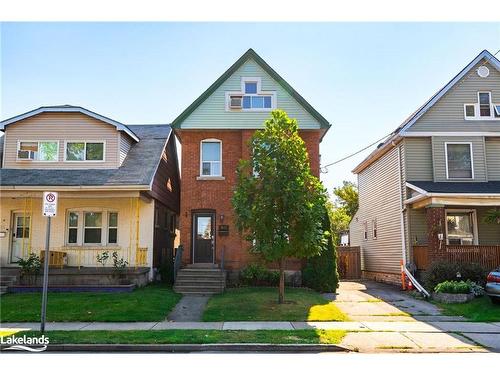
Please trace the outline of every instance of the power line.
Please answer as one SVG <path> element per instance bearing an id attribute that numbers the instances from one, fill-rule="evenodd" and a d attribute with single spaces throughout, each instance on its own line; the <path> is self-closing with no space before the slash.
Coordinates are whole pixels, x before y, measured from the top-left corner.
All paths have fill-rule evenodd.
<path id="1" fill-rule="evenodd" d="M 320 167 L 321 171 L 321 173 L 326 173 L 328 172 L 327 168 L 330 166 L 337 164 L 350 158 L 362 152 L 380 142 L 384 140 L 393 134 L 394 134 L 394 131 L 385 136 L 370 144 L 357 151 L 342 158 L 338 160 Z M 483 66 L 489 62 L 493 56 L 496 56 L 499 52 L 500 54 L 500 49 L 499 49 L 486 60 L 487 61 L 480 66 Z M 462 79 L 462 80 L 470 77 L 471 73 L 470 72 L 467 76 Z"/>

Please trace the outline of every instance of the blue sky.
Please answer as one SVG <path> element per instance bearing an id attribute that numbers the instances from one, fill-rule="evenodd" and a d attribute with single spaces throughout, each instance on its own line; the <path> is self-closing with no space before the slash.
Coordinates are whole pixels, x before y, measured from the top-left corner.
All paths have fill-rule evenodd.
<path id="1" fill-rule="evenodd" d="M 327 164 L 355 151 L 389 133 L 438 89 L 448 81 L 484 48 L 493 53 L 500 49 L 500 24 L 446 23 L 246 23 L 2 23 L 1 28 L 1 119 L 7 118 L 43 105 L 68 104 L 79 105 L 125 123 L 169 123 L 195 99 L 239 57 L 249 48 L 253 48 L 333 125 L 321 146 L 322 164 Z M 321 177 L 329 190 L 346 179 L 356 181 L 351 169 L 368 154 L 369 150 L 328 169 Z"/>

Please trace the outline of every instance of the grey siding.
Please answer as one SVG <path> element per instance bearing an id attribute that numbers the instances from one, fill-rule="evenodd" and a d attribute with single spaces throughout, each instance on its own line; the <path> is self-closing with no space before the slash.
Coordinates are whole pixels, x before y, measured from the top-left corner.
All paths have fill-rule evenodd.
<path id="1" fill-rule="evenodd" d="M 241 92 L 241 77 L 260 77 L 263 91 L 276 91 L 277 108 L 286 111 L 290 118 L 296 118 L 301 129 L 319 129 L 320 125 L 316 119 L 308 112 L 276 81 L 257 63 L 253 59 L 249 59 L 210 96 L 193 111 L 182 123 L 182 129 L 251 129 L 262 128 L 265 120 L 269 118 L 270 111 L 225 111 L 226 96 L 226 92 Z"/>
<path id="2" fill-rule="evenodd" d="M 487 181 L 487 173 L 485 153 L 484 137 L 432 137 L 432 143 L 434 166 L 434 182 L 451 181 L 446 178 L 446 160 L 445 143 L 462 142 L 471 142 L 472 144 L 474 179 L 462 179 L 461 181 L 470 181 L 480 182 Z M 452 181 L 460 181 L 459 179 L 452 179 Z"/>
<path id="3" fill-rule="evenodd" d="M 492 209 L 492 207 L 477 207 L 478 231 L 479 245 L 500 245 L 500 230 L 498 224 L 489 224 L 484 222 L 483 219 L 488 210 Z"/>
<path id="4" fill-rule="evenodd" d="M 464 120 L 464 104 L 473 103 L 477 103 L 477 91 L 490 91 L 492 96 L 492 102 L 500 104 L 500 73 L 491 65 L 487 64 L 491 74 L 486 78 L 482 78 L 477 75 L 476 70 L 479 65 L 470 70 L 468 74 L 452 88 L 439 100 L 414 124 L 407 130 L 410 132 L 422 131 L 429 132 L 458 132 L 478 132 L 483 131 L 496 132 L 500 132 L 500 120 L 486 121 Z"/>
<path id="5" fill-rule="evenodd" d="M 405 144 L 405 151 L 406 181 L 433 181 L 432 143 L 430 137 L 406 138 L 404 142 Z"/>
<path id="6" fill-rule="evenodd" d="M 486 153 L 488 180 L 495 181 L 500 180 L 500 138 L 486 138 L 485 147 Z"/>
<path id="7" fill-rule="evenodd" d="M 410 240 L 412 244 L 423 245 L 427 244 L 427 229 L 426 214 L 424 209 L 413 209 L 409 208 L 408 211 L 410 219 Z"/>
<path id="8" fill-rule="evenodd" d="M 124 161 L 130 149 L 132 144 L 132 140 L 129 136 L 124 134 L 120 134 L 119 151 L 119 165 L 122 165 L 123 161 Z"/>
<path id="9" fill-rule="evenodd" d="M 401 212 L 400 168 L 399 167 L 398 146 L 386 154 L 363 171 L 358 176 L 360 208 L 356 216 L 358 220 L 355 224 L 351 223 L 351 228 L 357 232 L 350 235 L 354 242 L 361 238 L 360 243 L 363 261 L 363 270 L 367 271 L 387 273 L 398 273 L 400 268 L 400 261 L 402 257 Z M 375 218 L 377 220 L 378 238 L 374 240 L 372 232 L 372 222 Z M 368 240 L 363 240 L 363 224 L 366 220 L 368 224 Z"/>

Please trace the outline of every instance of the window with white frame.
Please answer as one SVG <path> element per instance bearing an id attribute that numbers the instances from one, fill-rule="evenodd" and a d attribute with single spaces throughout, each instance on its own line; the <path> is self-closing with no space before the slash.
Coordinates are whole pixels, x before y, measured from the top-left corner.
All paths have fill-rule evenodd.
<path id="1" fill-rule="evenodd" d="M 67 161 L 104 161 L 104 142 L 87 142 L 82 141 L 78 142 L 66 142 L 65 159 Z"/>
<path id="2" fill-rule="evenodd" d="M 372 233 L 373 239 L 377 239 L 377 230 L 378 232 L 377 225 L 377 219 L 373 219 L 372 222 Z"/>
<path id="3" fill-rule="evenodd" d="M 454 209 L 452 210 L 446 210 L 446 217 L 447 243 L 451 245 L 472 245 L 477 243 L 476 228 L 476 212 L 473 210 L 464 210 Z"/>
<path id="4" fill-rule="evenodd" d="M 494 104 L 492 101 L 492 97 L 491 92 L 485 91 L 481 91 L 477 93 L 477 103 L 472 103 L 464 104 L 464 115 L 465 119 L 476 120 L 500 120 L 500 104 Z"/>
<path id="5" fill-rule="evenodd" d="M 82 245 L 96 245 L 117 244 L 118 228 L 118 213 L 114 211 L 87 209 L 80 209 L 76 210 L 71 210 L 67 212 L 67 220 L 66 243 L 69 245 L 81 246 Z"/>
<path id="6" fill-rule="evenodd" d="M 471 143 L 445 143 L 446 163 L 447 179 L 473 179 L 473 168 L 472 145 Z"/>
<path id="7" fill-rule="evenodd" d="M 53 162 L 58 161 L 59 145 L 59 141 L 19 141 L 17 151 L 17 160 L 23 160 L 40 161 Z"/>
<path id="8" fill-rule="evenodd" d="M 222 144 L 221 140 L 211 139 L 201 141 L 200 175 L 203 177 L 218 176 L 222 176 L 222 168 L 221 164 L 222 154 Z"/>
<path id="9" fill-rule="evenodd" d="M 227 99 L 227 109 L 232 110 L 236 109 L 246 111 L 264 111 L 276 108 L 276 93 L 273 91 L 261 91 L 261 77 L 242 77 L 241 92 L 229 93 Z"/>
<path id="10" fill-rule="evenodd" d="M 368 240 L 368 223 L 369 222 L 365 221 L 363 223 L 363 236 L 364 240 Z"/>

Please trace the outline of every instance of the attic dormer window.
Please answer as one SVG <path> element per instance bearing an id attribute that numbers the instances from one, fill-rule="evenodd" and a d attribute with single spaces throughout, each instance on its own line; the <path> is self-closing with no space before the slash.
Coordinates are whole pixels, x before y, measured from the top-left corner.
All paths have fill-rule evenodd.
<path id="1" fill-rule="evenodd" d="M 500 120 L 500 104 L 494 104 L 492 101 L 492 96 L 490 91 L 477 92 L 477 103 L 464 104 L 464 118 L 467 120 Z"/>
<path id="2" fill-rule="evenodd" d="M 226 110 L 231 111 L 267 111 L 276 108 L 276 93 L 273 91 L 262 91 L 261 86 L 261 77 L 242 77 L 241 82 L 241 92 L 233 92 L 227 93 Z"/>

